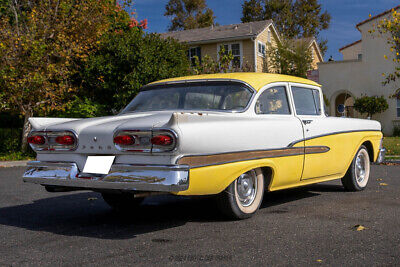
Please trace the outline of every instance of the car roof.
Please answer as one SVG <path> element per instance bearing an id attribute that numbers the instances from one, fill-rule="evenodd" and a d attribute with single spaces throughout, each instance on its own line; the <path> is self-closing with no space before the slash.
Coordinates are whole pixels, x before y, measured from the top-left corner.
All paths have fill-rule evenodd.
<path id="1" fill-rule="evenodd" d="M 310 80 L 298 77 L 286 75 L 265 73 L 256 73 L 240 72 L 235 73 L 227 73 L 209 74 L 189 76 L 179 77 L 162 80 L 151 83 L 148 85 L 155 85 L 161 83 L 165 83 L 185 81 L 191 81 L 202 80 L 200 81 L 209 80 L 238 80 L 247 83 L 257 91 L 258 91 L 266 85 L 271 83 L 280 82 L 287 82 L 298 83 L 316 86 L 321 87 L 318 83 Z"/>

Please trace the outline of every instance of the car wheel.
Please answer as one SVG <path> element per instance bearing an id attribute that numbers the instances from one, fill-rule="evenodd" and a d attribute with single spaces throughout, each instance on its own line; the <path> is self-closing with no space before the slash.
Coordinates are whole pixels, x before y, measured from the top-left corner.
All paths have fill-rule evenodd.
<path id="1" fill-rule="evenodd" d="M 264 190 L 264 177 L 260 168 L 251 170 L 241 175 L 233 182 L 221 193 L 217 197 L 218 204 L 220 211 L 232 219 L 245 219 L 251 217 L 259 208 L 263 198 Z"/>
<path id="2" fill-rule="evenodd" d="M 347 191 L 360 191 L 366 189 L 369 178 L 370 172 L 370 161 L 368 152 L 366 146 L 361 146 L 354 158 L 345 176 L 341 180 L 344 187 Z"/>
<path id="3" fill-rule="evenodd" d="M 102 193 L 102 196 L 105 202 L 114 209 L 117 210 L 131 210 L 136 208 L 143 202 L 144 198 L 135 198 L 133 194 L 121 193 L 122 194 L 108 193 Z"/>

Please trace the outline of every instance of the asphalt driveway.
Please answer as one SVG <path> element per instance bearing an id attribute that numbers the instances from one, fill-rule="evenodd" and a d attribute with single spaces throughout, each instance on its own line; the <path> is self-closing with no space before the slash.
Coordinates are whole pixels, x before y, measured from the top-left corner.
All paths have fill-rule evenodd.
<path id="1" fill-rule="evenodd" d="M 267 194 L 256 217 L 242 221 L 226 221 L 218 213 L 212 199 L 200 198 L 193 199 L 162 196 L 149 198 L 136 213 L 123 215 L 113 212 L 102 200 L 100 194 L 89 192 L 47 193 L 41 186 L 23 183 L 21 177 L 24 168 L 0 168 L 0 265 L 53 265 L 116 265 L 183 264 L 243 265 L 256 264 L 281 265 L 400 265 L 400 166 L 373 166 L 369 186 L 365 191 L 356 193 L 345 192 L 338 181 Z"/>

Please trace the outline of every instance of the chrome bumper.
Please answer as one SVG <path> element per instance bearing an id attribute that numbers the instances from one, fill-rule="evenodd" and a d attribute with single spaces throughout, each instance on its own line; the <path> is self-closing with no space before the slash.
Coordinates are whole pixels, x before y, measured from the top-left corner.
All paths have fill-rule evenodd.
<path id="1" fill-rule="evenodd" d="M 80 173 L 76 163 L 56 162 L 50 162 L 30 161 L 23 177 L 23 181 L 37 184 L 90 189 L 109 189 L 118 190 L 141 191 L 174 192 L 187 190 L 189 186 L 189 167 L 185 165 L 142 165 L 114 164 L 108 174 L 99 176 Z"/>
<path id="2" fill-rule="evenodd" d="M 378 157 L 375 163 L 379 164 L 383 162 L 385 160 L 386 150 L 385 148 L 380 148 Z"/>

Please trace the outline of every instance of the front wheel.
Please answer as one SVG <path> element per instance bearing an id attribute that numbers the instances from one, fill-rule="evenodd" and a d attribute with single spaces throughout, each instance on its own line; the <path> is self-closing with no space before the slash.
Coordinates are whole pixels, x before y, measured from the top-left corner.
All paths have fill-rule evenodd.
<path id="1" fill-rule="evenodd" d="M 261 204 L 263 198 L 264 190 L 264 177 L 262 172 L 260 168 L 256 168 L 258 169 L 251 170 L 241 175 L 233 182 L 221 193 L 217 197 L 219 209 L 230 218 L 235 219 L 245 219 L 251 217 L 259 208 Z"/>
<path id="2" fill-rule="evenodd" d="M 354 158 L 345 176 L 341 180 L 344 187 L 347 191 L 359 191 L 364 190 L 367 186 L 368 181 L 370 172 L 370 161 L 368 152 L 366 146 L 361 146 Z"/>

